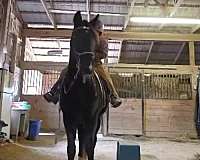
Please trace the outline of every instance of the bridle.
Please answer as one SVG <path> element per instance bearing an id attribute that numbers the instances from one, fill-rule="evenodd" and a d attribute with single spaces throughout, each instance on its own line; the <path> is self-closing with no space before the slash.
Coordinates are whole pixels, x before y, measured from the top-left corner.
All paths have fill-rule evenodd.
<path id="1" fill-rule="evenodd" d="M 66 90 L 65 86 L 64 89 L 64 93 L 67 95 L 71 89 L 73 85 L 77 79 L 78 77 L 79 72 L 80 74 L 80 57 L 86 55 L 88 55 L 95 56 L 95 52 L 87 52 L 89 51 L 84 52 L 80 52 L 76 50 L 76 49 L 72 47 L 71 49 L 75 56 L 74 56 L 76 60 L 76 67 L 77 69 L 70 84 L 69 85 L 68 89 Z M 91 30 L 95 33 L 93 34 L 96 34 L 94 30 L 95 29 L 90 28 L 92 27 L 83 26 L 79 26 L 81 27 L 77 27 L 75 30 L 83 29 L 87 29 L 88 31 Z M 83 82 L 84 83 L 85 83 L 84 79 Z"/>

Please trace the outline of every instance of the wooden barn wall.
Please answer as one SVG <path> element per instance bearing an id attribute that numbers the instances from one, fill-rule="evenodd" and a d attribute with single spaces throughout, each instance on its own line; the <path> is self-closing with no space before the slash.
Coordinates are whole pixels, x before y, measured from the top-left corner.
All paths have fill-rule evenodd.
<path id="1" fill-rule="evenodd" d="M 13 79 L 9 79 L 13 82 L 14 93 L 13 91 L 14 100 L 18 100 L 20 95 L 21 81 L 22 71 L 20 67 L 22 67 L 20 65 L 21 57 L 23 57 L 25 42 L 24 43 L 25 38 L 22 35 L 23 25 L 18 13 L 16 9 L 16 1 L 12 0 L 1 0 L 0 3 L 1 7 L 0 8 L 0 68 L 3 68 L 7 70 L 12 73 L 13 73 Z"/>
<path id="2" fill-rule="evenodd" d="M 19 64 L 23 50 L 23 45 L 22 28 L 22 24 L 19 19 L 17 15 L 16 9 L 16 5 L 15 1 L 11 0 L 7 0 L 9 1 L 3 1 L 4 10 L 4 14 L 0 16 L 0 62 L 1 66 L 4 62 L 9 66 L 3 66 L 4 67 L 7 69 L 9 67 L 9 71 L 13 73 L 14 73 L 15 67 L 15 65 L 19 67 Z"/>
<path id="3" fill-rule="evenodd" d="M 192 100 L 157 100 L 149 99 L 145 100 L 144 107 L 144 122 L 142 116 L 142 110 L 141 99 L 128 99 L 122 101 L 124 102 L 121 107 L 117 108 L 110 108 L 109 113 L 110 117 L 109 118 L 109 125 L 108 132 L 112 134 L 125 134 L 142 135 L 142 132 L 144 132 L 144 135 L 151 137 L 178 137 L 182 136 L 191 137 L 196 137 L 196 132 L 194 119 L 195 109 L 194 104 Z M 144 130 L 142 130 L 142 120 L 144 123 Z"/>
<path id="4" fill-rule="evenodd" d="M 145 101 L 144 132 L 145 135 L 151 137 L 178 137 L 182 136 L 187 137 L 196 137 L 196 132 L 194 120 L 195 107 L 192 104 L 192 100 L 157 100 L 149 99 Z M 142 135 L 142 112 L 141 99 L 123 99 L 123 105 L 118 108 L 109 108 L 109 112 L 108 131 L 109 134 L 123 134 Z M 30 118 L 38 119 L 42 119 L 42 128 L 48 130 L 54 130 L 58 128 L 58 106 L 48 103 L 44 100 L 42 96 L 23 96 L 22 99 L 28 101 L 32 106 L 30 113 Z M 61 119 L 61 127 L 63 131 L 64 129 Z"/>
<path id="5" fill-rule="evenodd" d="M 176 100 L 158 99 L 144 99 L 144 116 L 142 116 L 142 98 L 129 98 L 124 98 L 122 106 L 118 108 L 109 108 L 108 131 L 109 134 L 124 134 L 139 135 L 143 135 L 151 137 L 178 137 L 182 136 L 191 137 L 196 137 L 196 132 L 194 119 L 195 109 L 195 105 L 194 96 L 191 100 L 185 99 Z M 54 130 L 58 128 L 58 106 L 46 102 L 41 95 L 23 95 L 22 100 L 28 101 L 32 106 L 31 113 L 30 111 L 31 118 L 41 119 L 43 121 L 42 128 L 49 130 Z M 61 119 L 62 129 L 64 128 Z M 45 85 L 44 81 L 43 83 L 44 87 Z M 48 80 L 52 81 L 53 79 Z M 192 90 L 193 92 L 196 90 Z"/>
<path id="6" fill-rule="evenodd" d="M 59 117 L 58 110 L 58 106 L 51 103 L 47 103 L 46 100 L 44 100 L 42 96 L 32 95 L 24 95 L 20 98 L 23 100 L 28 101 L 31 105 L 32 107 L 30 111 L 30 118 L 33 119 L 38 119 L 42 120 L 42 128 L 46 130 L 54 130 L 58 129 Z M 61 129 L 64 130 L 62 118 L 62 114 L 61 117 Z"/>
<path id="7" fill-rule="evenodd" d="M 138 135 L 142 135 L 142 110 L 141 99 L 123 99 L 123 101 L 122 105 L 118 108 L 114 108 L 110 107 L 109 110 L 108 133 L 113 134 L 127 134 Z"/>
<path id="8" fill-rule="evenodd" d="M 196 137 L 196 132 L 194 118 L 195 110 L 195 106 L 192 100 L 156 100 L 150 99 L 145 101 L 146 116 L 145 127 L 145 131 L 147 136 L 154 137 L 182 137 L 180 136 L 189 137 Z"/>

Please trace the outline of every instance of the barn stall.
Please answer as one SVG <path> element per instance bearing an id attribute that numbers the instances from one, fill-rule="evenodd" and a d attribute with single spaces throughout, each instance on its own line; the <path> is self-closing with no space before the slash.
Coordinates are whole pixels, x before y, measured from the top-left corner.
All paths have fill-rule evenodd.
<path id="1" fill-rule="evenodd" d="M 22 158 L 22 152 L 26 152 L 26 160 L 31 154 L 43 159 L 46 155 L 47 159 L 62 158 L 66 157 L 65 144 L 61 139 L 64 133 L 64 128 L 59 117 L 58 105 L 54 105 L 45 101 L 42 95 L 48 91 L 58 78 L 62 69 L 67 66 L 69 60 L 70 38 L 73 27 L 72 19 L 77 10 L 81 10 L 84 19 L 91 19 L 98 13 L 105 26 L 105 33 L 109 38 L 109 49 L 108 56 L 104 63 L 112 77 L 115 86 L 123 102 L 119 108 L 109 108 L 103 117 L 97 148 L 97 159 L 116 159 L 116 142 L 121 140 L 140 145 L 143 159 L 185 159 L 198 157 L 199 150 L 197 108 L 198 74 L 200 46 L 199 24 L 198 19 L 200 3 L 196 0 L 147 0 L 141 1 L 137 0 L 129 1 L 92 1 L 73 1 L 39 0 L 35 1 L 27 0 L 11 0 L 7 1 L 1 0 L 1 26 L 0 30 L 1 38 L 1 112 L 1 119 L 9 125 L 1 130 L 7 133 L 7 138 L 11 138 L 24 147 L 23 149 L 9 144 L 0 148 L 0 153 L 5 153 L 0 158 L 7 159 L 11 156 Z M 23 139 L 27 133 L 27 126 L 29 119 L 42 119 L 41 131 L 49 134 L 40 137 L 39 141 L 27 141 Z M 20 124 L 13 123 L 18 120 L 12 116 L 13 111 L 12 104 L 18 101 L 26 101 L 31 105 L 31 109 L 20 114 Z M 50 155 L 45 147 L 50 143 L 48 139 L 59 141 L 57 145 L 52 146 Z M 31 146 L 34 151 L 43 151 L 45 154 L 30 153 L 26 146 Z M 154 152 L 156 146 L 161 151 L 166 150 L 163 155 Z M 159 22 L 148 21 L 151 17 L 160 18 Z M 16 135 L 15 131 L 19 124 L 20 136 Z M 60 156 L 55 156 L 55 151 L 59 148 Z M 178 23 L 168 22 L 170 18 L 174 19 Z M 7 92 L 6 85 L 13 89 Z M 176 141 L 187 142 L 183 145 Z M 170 150 L 171 146 L 176 146 L 174 150 Z M 186 22 L 178 22 L 180 18 Z M 13 152 L 9 152 L 11 146 Z M 169 156 L 170 151 L 174 153 Z"/>

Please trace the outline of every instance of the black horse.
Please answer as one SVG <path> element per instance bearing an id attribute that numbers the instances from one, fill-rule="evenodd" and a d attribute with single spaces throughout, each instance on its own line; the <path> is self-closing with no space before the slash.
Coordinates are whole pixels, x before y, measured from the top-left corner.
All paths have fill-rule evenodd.
<path id="1" fill-rule="evenodd" d="M 74 17 L 74 29 L 72 33 L 70 44 L 70 59 L 68 69 L 67 78 L 65 78 L 62 89 L 61 88 L 60 103 L 61 109 L 63 113 L 63 118 L 64 124 L 66 131 L 67 136 L 68 144 L 67 148 L 68 160 L 74 160 L 75 155 L 76 151 L 75 141 L 76 137 L 76 133 L 78 130 L 79 146 L 79 158 L 84 159 L 88 156 L 88 160 L 94 160 L 94 149 L 96 144 L 97 138 L 97 133 L 100 127 L 100 120 L 102 115 L 106 110 L 108 106 L 108 98 L 105 93 L 105 91 L 99 81 L 98 77 L 94 71 L 94 67 L 93 67 L 95 55 L 95 51 L 99 44 L 99 36 L 93 28 L 93 27 L 99 16 L 97 15 L 93 20 L 89 22 L 82 20 L 80 12 L 77 12 Z M 64 86 L 69 83 L 68 87 Z"/>

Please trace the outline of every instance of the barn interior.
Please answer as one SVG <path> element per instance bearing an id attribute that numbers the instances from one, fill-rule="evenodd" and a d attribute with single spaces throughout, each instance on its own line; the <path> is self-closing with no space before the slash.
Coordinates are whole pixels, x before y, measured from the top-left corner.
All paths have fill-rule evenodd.
<path id="1" fill-rule="evenodd" d="M 109 108 L 103 117 L 95 151 L 96 160 L 112 160 L 117 159 L 117 141 L 140 145 L 141 160 L 199 160 L 200 154 L 200 143 L 199 139 L 200 131 L 199 93 L 200 38 L 200 0 L 194 0 L 0 0 L 0 120 L 4 121 L 8 126 L 0 127 L 0 160 L 32 160 L 39 159 L 56 160 L 67 159 L 65 130 L 62 121 L 62 113 L 59 113 L 59 104 L 48 103 L 43 97 L 58 79 L 61 72 L 69 63 L 70 45 L 70 40 L 73 29 L 73 18 L 76 11 L 81 11 L 82 18 L 89 21 L 99 14 L 104 26 L 104 32 L 108 39 L 108 55 L 102 62 L 110 74 L 117 91 L 122 101 L 122 105 L 117 108 Z M 31 120 L 41 120 L 40 134 L 37 141 L 27 140 Z"/>

